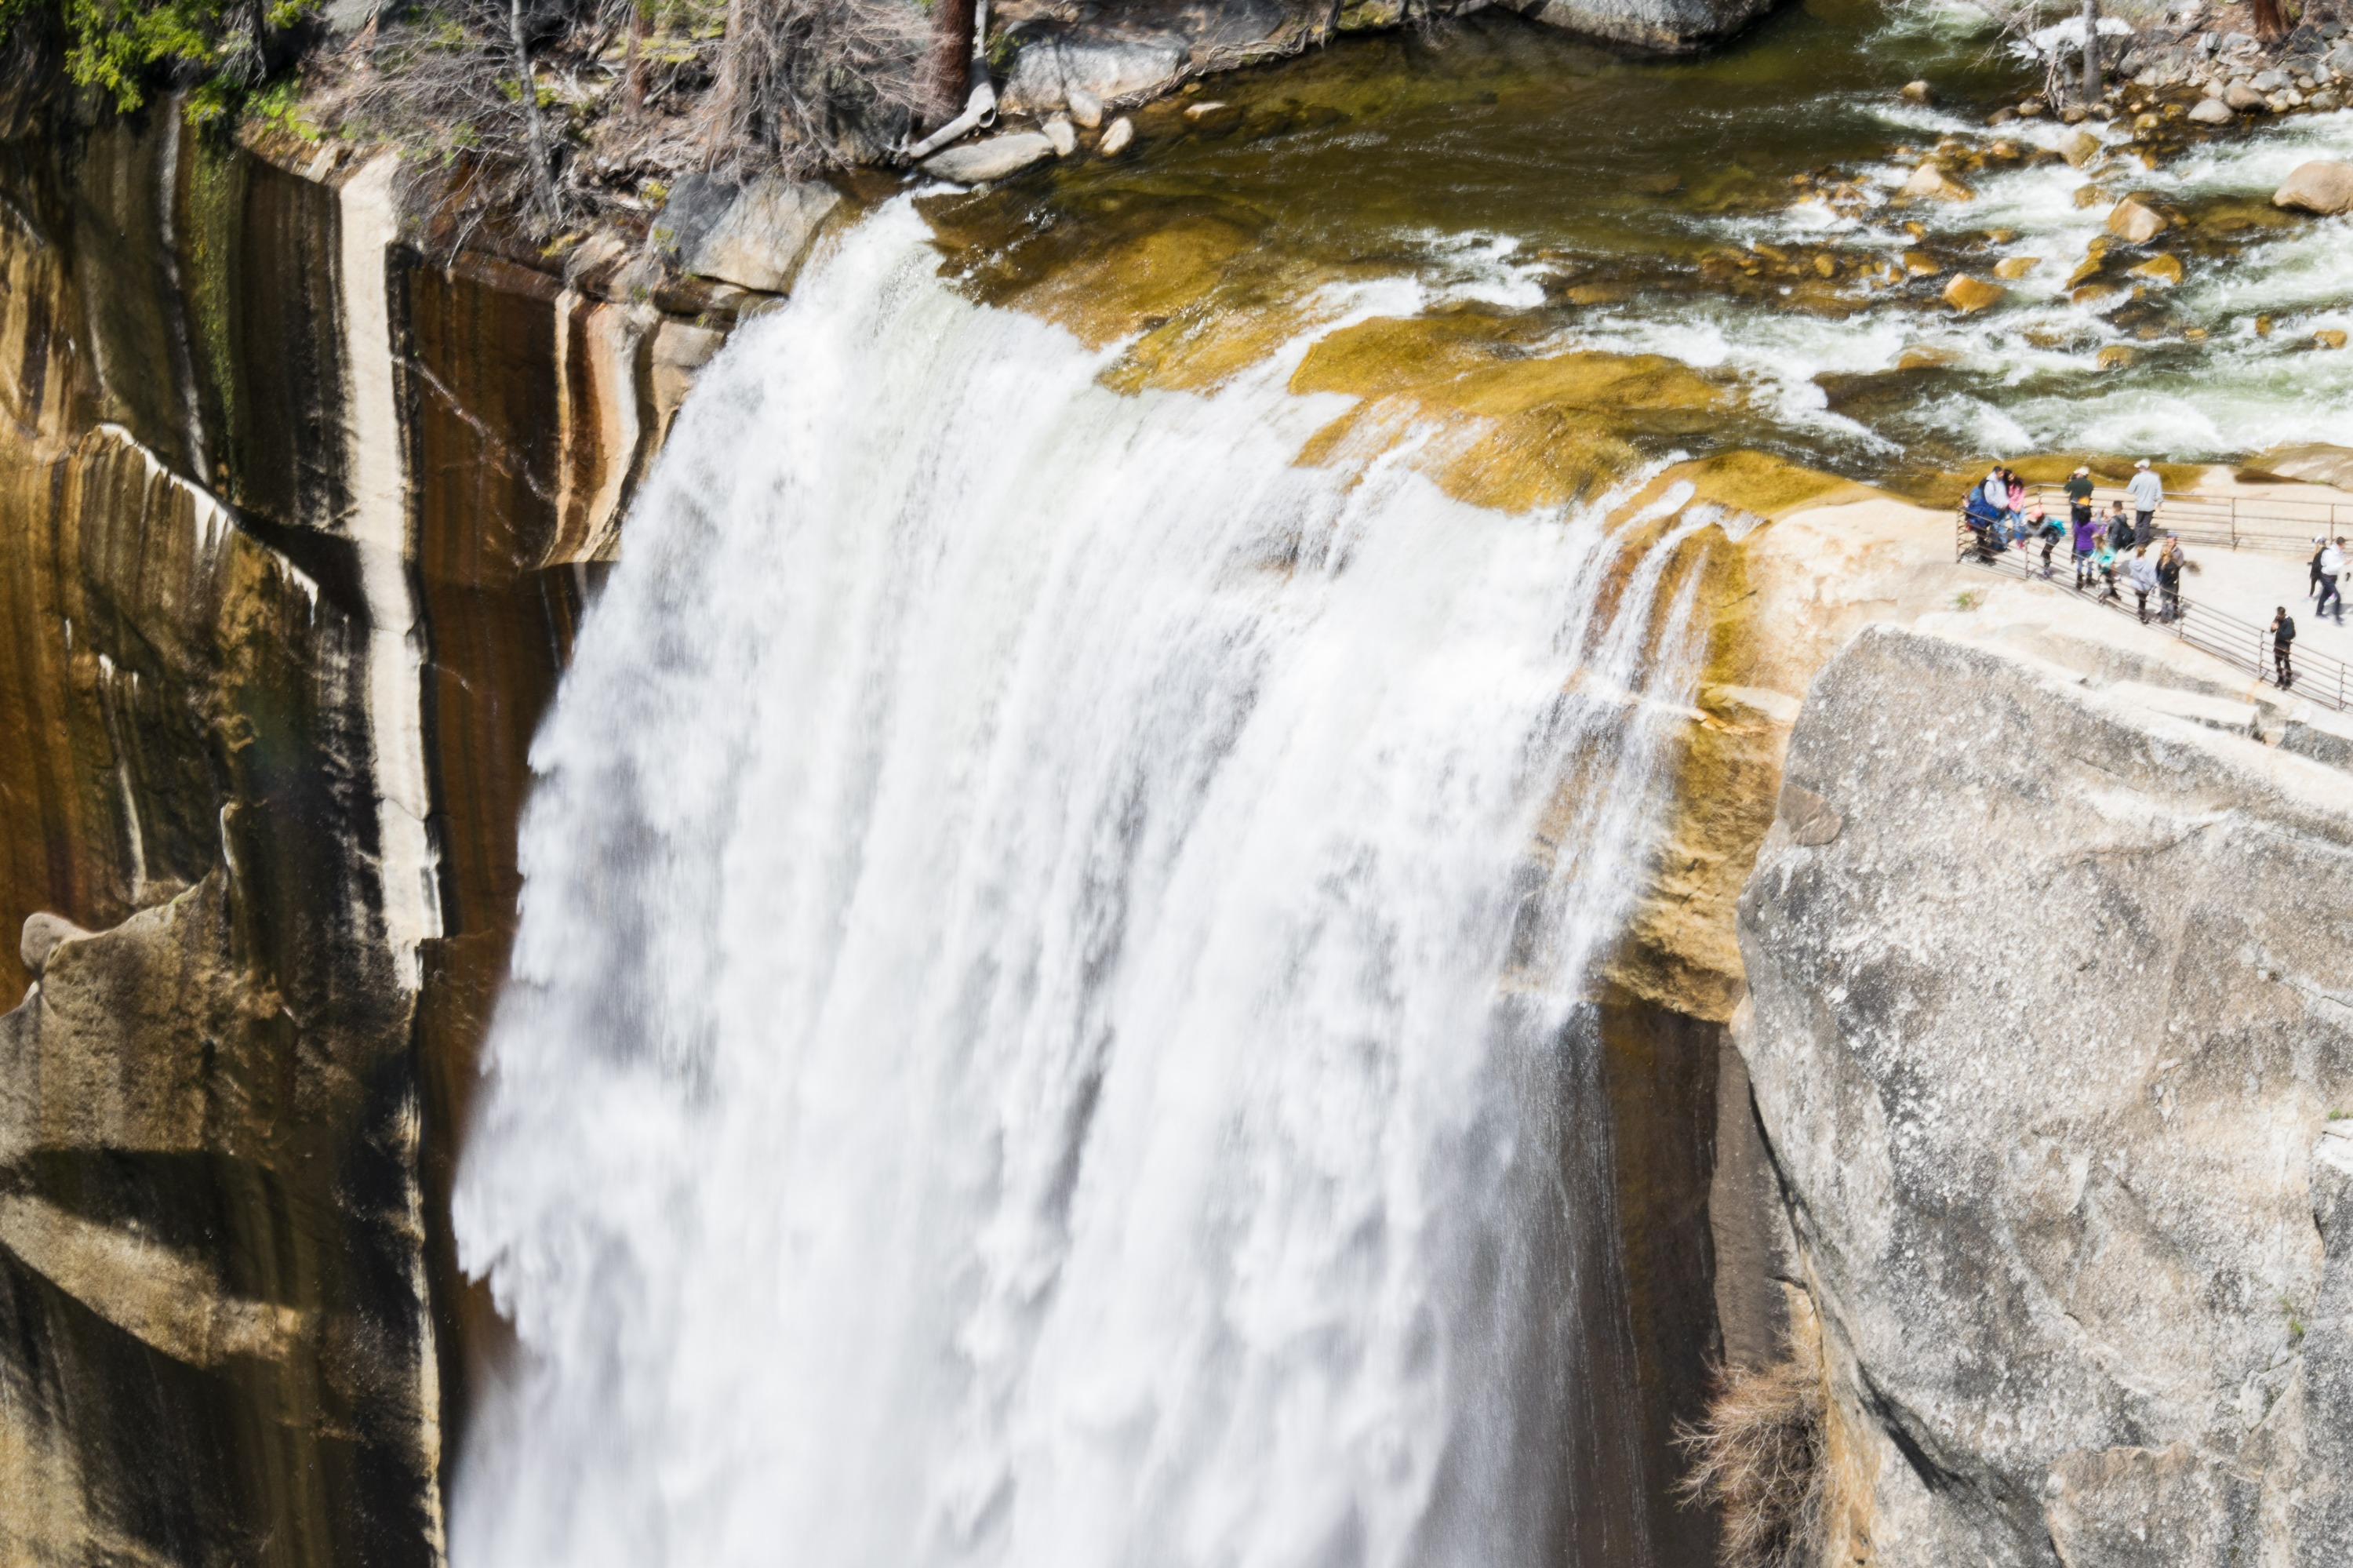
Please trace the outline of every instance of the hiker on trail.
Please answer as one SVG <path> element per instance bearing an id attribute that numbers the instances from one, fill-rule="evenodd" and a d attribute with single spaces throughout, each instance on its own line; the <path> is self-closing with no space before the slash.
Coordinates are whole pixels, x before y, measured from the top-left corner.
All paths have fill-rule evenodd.
<path id="1" fill-rule="evenodd" d="M 2333 601 L 2335 609 L 2335 618 L 2339 625 L 2343 625 L 2343 600 L 2339 584 L 2347 566 L 2343 540 L 2340 536 L 2329 542 L 2319 557 L 2320 593 L 2315 608 L 2316 618 L 2328 611 Z"/>
<path id="2" fill-rule="evenodd" d="M 2156 560 L 2150 556 L 2147 545 L 2137 546 L 2128 564 L 2128 576 L 2137 597 L 2137 611 L 2139 619 L 2144 624 L 2148 620 L 2147 601 L 2159 586 Z"/>
<path id="3" fill-rule="evenodd" d="M 2125 503 L 2120 500 L 2114 503 L 2106 523 L 2107 540 L 2112 549 L 2118 552 L 2129 547 L 2133 539 L 2133 525 L 2125 510 Z"/>
<path id="4" fill-rule="evenodd" d="M 2092 518 L 2094 484 L 2088 466 L 2079 466 L 2069 478 L 2064 487 L 2070 508 L 2071 523 L 2088 523 Z"/>
<path id="5" fill-rule="evenodd" d="M 2161 480 L 2146 458 L 2136 462 L 2136 472 L 2126 487 L 2135 513 L 2135 544 L 2141 546 L 2149 544 L 2152 535 L 2153 516 L 2164 499 Z"/>
<path id="6" fill-rule="evenodd" d="M 2272 627 L 2276 680 L 2284 691 L 2292 685 L 2294 677 L 2292 667 L 2292 648 L 2296 634 L 2295 623 L 2283 607 L 2277 607 Z"/>
<path id="7" fill-rule="evenodd" d="M 2113 599 L 2120 599 L 2116 584 L 2117 548 L 2112 538 L 2103 537 L 2095 546 L 2094 564 L 2105 588 L 2102 598 Z"/>
<path id="8" fill-rule="evenodd" d="M 2158 556 L 2157 573 L 2162 594 L 2160 619 L 2168 623 L 2178 620 L 2181 611 L 2179 584 L 2184 567 L 2184 556 L 2177 537 L 2168 532 Z"/>
<path id="9" fill-rule="evenodd" d="M 2072 528 L 2073 556 L 2075 576 L 2074 588 L 2080 592 L 2093 581 L 2094 556 L 2100 531 L 2090 508 L 2087 504 L 2075 509 Z"/>

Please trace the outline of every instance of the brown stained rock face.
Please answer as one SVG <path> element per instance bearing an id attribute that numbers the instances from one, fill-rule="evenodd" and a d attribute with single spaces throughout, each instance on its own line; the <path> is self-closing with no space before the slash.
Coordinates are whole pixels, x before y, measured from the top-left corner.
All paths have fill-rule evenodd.
<path id="1" fill-rule="evenodd" d="M 0 1027 L 0 1555 L 11 1561 L 424 1564 L 438 1552 L 443 1392 L 464 1358 L 435 1365 L 422 1278 L 435 1261 L 445 1348 L 490 1337 L 454 1278 L 438 1201 L 513 909 L 513 825 L 528 777 L 524 750 L 621 509 L 661 430 L 646 399 L 653 308 L 569 292 L 544 273 L 469 256 L 450 277 L 391 267 L 399 405 L 381 412 L 393 471 L 422 478 L 392 505 L 408 517 L 425 652 L 422 705 L 446 936 L 426 941 L 423 993 L 406 988 L 381 913 L 372 588 L 352 528 L 356 408 L 345 207 L 337 192 L 197 139 L 118 129 L 18 144 L 1 181 L 12 212 L 0 238 L 0 984 L 13 1001 L 39 966 L 43 983 Z"/>

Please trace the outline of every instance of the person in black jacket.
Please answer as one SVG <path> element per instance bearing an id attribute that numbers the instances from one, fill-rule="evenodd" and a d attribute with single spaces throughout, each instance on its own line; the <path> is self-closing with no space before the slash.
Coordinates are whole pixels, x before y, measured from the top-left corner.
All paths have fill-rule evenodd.
<path id="1" fill-rule="evenodd" d="M 2276 679 L 2283 691 L 2291 686 L 2294 679 L 2292 665 L 2292 647 L 2296 634 L 2295 623 L 2283 607 L 2277 607 L 2272 626 Z"/>
<path id="2" fill-rule="evenodd" d="M 2184 565 L 2182 552 L 2177 537 L 2168 533 L 2158 556 L 2156 569 L 2160 589 L 2160 620 L 2168 623 L 2175 621 L 2180 614 L 2179 585 Z"/>
<path id="3" fill-rule="evenodd" d="M 2321 560 L 2327 549 L 2327 540 L 2325 535 L 2316 535 L 2313 541 L 2314 551 L 2309 563 L 2309 577 L 2307 598 L 2316 598 L 2321 591 L 2322 580 Z"/>

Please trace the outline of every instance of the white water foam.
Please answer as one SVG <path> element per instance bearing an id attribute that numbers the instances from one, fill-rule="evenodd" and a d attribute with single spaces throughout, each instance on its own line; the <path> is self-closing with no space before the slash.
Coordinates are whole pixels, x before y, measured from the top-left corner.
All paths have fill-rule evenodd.
<path id="1" fill-rule="evenodd" d="M 1640 1469 L 1607 1413 L 1629 1374 L 1592 1326 L 1614 1287 L 1584 986 L 1644 872 L 1674 729 L 1694 676 L 1697 518 L 1605 526 L 1602 513 L 1509 517 L 1454 503 L 1401 461 L 1351 478 L 1293 465 L 1301 442 L 1345 404 L 1255 378 L 1211 397 L 1107 392 L 1095 356 L 1054 327 L 954 296 L 910 208 L 874 216 L 712 365 L 673 434 L 534 753 L 522 927 L 454 1209 L 464 1266 L 489 1277 L 523 1351 L 480 1414 L 455 1492 L 451 1552 L 459 1568 L 1208 1564 L 1239 1568 L 1551 1565 L 1609 1513 L 1612 1563 L 1647 1563 L 1638 1510 L 1592 1479 Z"/>

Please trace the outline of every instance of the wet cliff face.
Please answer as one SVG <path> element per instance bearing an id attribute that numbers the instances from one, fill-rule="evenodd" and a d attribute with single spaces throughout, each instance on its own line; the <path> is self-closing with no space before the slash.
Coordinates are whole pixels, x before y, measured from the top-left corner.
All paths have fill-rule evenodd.
<path id="1" fill-rule="evenodd" d="M 439 1219 L 462 1094 L 512 920 L 524 751 L 628 493 L 713 334 L 591 275 L 574 281 L 477 251 L 444 268 L 432 213 L 375 166 L 299 148 L 306 174 L 189 133 L 163 113 L 145 124 L 51 128 L 0 150 L 0 924 L 49 914 L 0 957 L 0 985 L 26 999 L 0 1025 L 0 1543 L 34 1559 L 422 1563 L 440 1555 L 439 1470 L 471 1327 Z M 711 321 L 710 295 L 670 301 Z"/>

